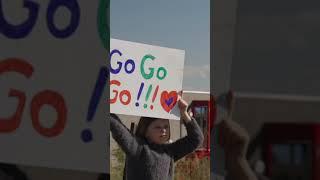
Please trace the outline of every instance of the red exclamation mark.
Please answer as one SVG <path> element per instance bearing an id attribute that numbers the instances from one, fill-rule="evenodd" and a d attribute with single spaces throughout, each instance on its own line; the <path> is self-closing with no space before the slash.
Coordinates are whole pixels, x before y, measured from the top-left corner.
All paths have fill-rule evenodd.
<path id="1" fill-rule="evenodd" d="M 153 95 L 152 102 L 153 104 L 156 98 L 159 87 L 159 85 L 158 85 L 155 90 L 154 94 Z M 150 107 L 151 111 L 153 109 L 153 105 L 151 105 Z"/>

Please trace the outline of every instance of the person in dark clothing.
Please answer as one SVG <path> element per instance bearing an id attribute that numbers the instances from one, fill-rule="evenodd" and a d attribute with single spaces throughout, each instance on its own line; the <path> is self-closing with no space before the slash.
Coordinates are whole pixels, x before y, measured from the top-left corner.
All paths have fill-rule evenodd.
<path id="1" fill-rule="evenodd" d="M 11 164 L 0 163 L 0 180 L 28 180 L 27 175 L 15 165 Z"/>
<path id="2" fill-rule="evenodd" d="M 124 179 L 129 180 L 172 180 L 174 175 L 174 162 L 182 158 L 196 149 L 202 143 L 204 138 L 200 128 L 195 120 L 191 117 L 187 111 L 187 103 L 179 96 L 178 102 L 181 118 L 187 130 L 187 136 L 184 137 L 172 143 L 168 143 L 170 136 L 170 129 L 169 120 L 165 119 L 150 118 L 146 117 L 141 117 L 135 136 L 129 130 L 120 120 L 115 114 L 110 114 L 110 129 L 113 137 L 119 145 L 126 155 L 126 162 L 125 175 Z"/>

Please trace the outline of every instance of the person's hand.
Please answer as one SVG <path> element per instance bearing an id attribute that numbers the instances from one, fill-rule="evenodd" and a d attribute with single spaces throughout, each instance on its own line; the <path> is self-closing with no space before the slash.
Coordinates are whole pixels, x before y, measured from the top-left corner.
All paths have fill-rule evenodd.
<path id="1" fill-rule="evenodd" d="M 232 121 L 232 113 L 234 108 L 235 102 L 234 94 L 231 90 L 226 93 L 221 95 L 217 100 L 217 105 L 223 108 L 228 113 L 223 117 L 221 122 L 217 125 L 218 133 L 218 142 L 223 148 L 225 153 L 226 163 L 226 168 L 228 172 L 227 179 L 252 180 L 257 180 L 257 178 L 251 169 L 247 160 L 246 157 L 249 141 L 249 135 L 247 131 L 237 123 L 234 121 Z"/>
<path id="2" fill-rule="evenodd" d="M 218 142 L 224 149 L 226 161 L 226 169 L 228 172 L 228 179 L 251 180 L 258 180 L 250 167 L 248 162 L 246 158 L 246 154 L 249 142 L 249 136 L 246 130 L 239 125 L 235 122 L 228 119 L 224 119 L 218 126 Z"/>
<path id="3" fill-rule="evenodd" d="M 249 142 L 249 137 L 248 132 L 237 123 L 231 120 L 235 102 L 234 95 L 233 91 L 229 90 L 227 93 L 223 94 L 218 98 L 217 103 L 219 103 L 227 112 L 227 116 L 222 118 L 224 119 L 218 125 L 219 132 L 218 137 L 219 135 L 219 144 L 223 147 L 225 151 L 227 156 L 231 158 L 245 158 Z"/>
<path id="4" fill-rule="evenodd" d="M 186 123 L 190 122 L 191 121 L 191 117 L 189 113 L 187 111 L 188 103 L 184 100 L 183 100 L 181 96 L 182 92 L 180 91 L 178 94 L 178 105 L 180 112 L 181 119 Z"/>
<path id="5" fill-rule="evenodd" d="M 249 137 L 248 132 L 237 123 L 231 120 L 225 120 L 225 119 L 219 124 L 218 125 L 218 143 L 224 148 L 227 158 L 235 159 L 240 158 L 245 158 L 249 142 Z"/>
<path id="6" fill-rule="evenodd" d="M 246 130 L 242 128 L 239 124 L 229 119 L 225 120 L 225 118 L 218 126 L 218 143 L 224 148 L 226 161 L 226 169 L 228 172 L 228 179 L 251 180 L 257 180 L 257 178 L 250 167 L 248 162 L 246 158 L 246 154 L 248 146 L 249 140 L 249 136 Z"/>

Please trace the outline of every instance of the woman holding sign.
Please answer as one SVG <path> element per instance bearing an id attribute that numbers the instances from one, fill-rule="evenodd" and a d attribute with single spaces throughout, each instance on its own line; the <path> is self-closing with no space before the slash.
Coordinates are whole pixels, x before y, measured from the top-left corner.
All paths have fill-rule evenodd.
<path id="1" fill-rule="evenodd" d="M 187 136 L 172 143 L 169 143 L 170 135 L 170 125 L 168 119 L 161 119 L 145 117 L 141 117 L 136 133 L 133 135 L 126 126 L 122 124 L 119 118 L 115 114 L 111 114 L 110 119 L 110 127 L 112 135 L 115 140 L 126 154 L 126 162 L 125 175 L 124 179 L 129 180 L 169 180 L 173 179 L 174 167 L 174 162 L 182 158 L 186 155 L 194 151 L 202 142 L 204 138 L 200 128 L 195 120 L 187 113 L 187 103 L 179 95 L 178 104 L 180 111 L 181 119 L 186 127 L 187 132 Z"/>

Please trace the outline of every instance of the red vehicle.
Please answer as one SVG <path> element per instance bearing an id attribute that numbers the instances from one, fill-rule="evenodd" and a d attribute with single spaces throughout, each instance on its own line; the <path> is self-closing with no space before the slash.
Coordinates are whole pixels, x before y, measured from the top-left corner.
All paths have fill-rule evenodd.
<path id="1" fill-rule="evenodd" d="M 273 180 L 283 180 L 287 179 L 294 180 L 319 180 L 320 178 L 320 124 L 316 124 L 312 123 L 308 124 L 290 123 L 265 123 L 262 133 L 263 137 L 263 157 L 266 164 L 266 175 Z"/>

